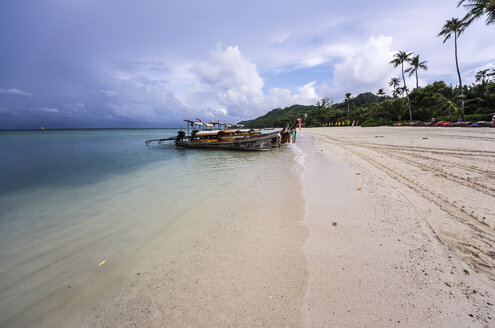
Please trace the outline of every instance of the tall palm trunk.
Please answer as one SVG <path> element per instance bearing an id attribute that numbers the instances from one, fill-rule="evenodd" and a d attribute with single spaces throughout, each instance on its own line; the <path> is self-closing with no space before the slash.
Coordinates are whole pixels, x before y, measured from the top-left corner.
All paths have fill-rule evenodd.
<path id="1" fill-rule="evenodd" d="M 404 70 L 404 64 L 402 61 L 402 74 L 404 87 L 404 91 L 406 92 L 408 103 L 408 107 L 410 119 L 411 123 L 412 121 L 412 114 L 410 104 L 409 94 L 407 88 L 405 79 Z"/>
<path id="2" fill-rule="evenodd" d="M 350 99 L 348 99 L 347 102 L 348 102 L 347 107 L 347 115 L 349 119 L 350 111 Z"/>
<path id="3" fill-rule="evenodd" d="M 464 105 L 463 88 L 461 76 L 458 63 L 457 41 L 457 32 L 455 32 L 455 53 L 456 65 L 459 81 L 460 86 L 461 104 L 461 109 L 462 121 L 464 121 Z"/>
<path id="4" fill-rule="evenodd" d="M 416 89 L 420 88 L 419 87 L 418 71 L 418 70 L 420 68 L 416 69 L 416 73 L 415 71 L 416 77 Z"/>

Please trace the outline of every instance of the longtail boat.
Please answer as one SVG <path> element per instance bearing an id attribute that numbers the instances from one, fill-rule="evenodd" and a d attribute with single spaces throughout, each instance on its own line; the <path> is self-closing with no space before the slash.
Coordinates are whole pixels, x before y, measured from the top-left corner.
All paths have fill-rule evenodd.
<path id="1" fill-rule="evenodd" d="M 295 127 L 299 121 L 282 129 L 277 130 L 274 132 L 264 133 L 259 129 L 243 129 L 241 125 L 214 122 L 206 123 L 195 121 L 185 120 L 188 124 L 188 132 L 190 124 L 193 129 L 188 136 L 184 130 L 179 130 L 177 136 L 163 139 L 154 139 L 144 141 L 147 145 L 154 141 L 158 142 L 169 141 L 173 141 L 176 147 L 187 148 L 214 149 L 231 150 L 269 150 L 274 147 L 278 147 L 282 143 L 295 142 Z M 213 129 L 217 126 L 221 127 L 225 127 L 228 129 Z M 196 126 L 206 130 L 201 130 L 195 129 Z"/>

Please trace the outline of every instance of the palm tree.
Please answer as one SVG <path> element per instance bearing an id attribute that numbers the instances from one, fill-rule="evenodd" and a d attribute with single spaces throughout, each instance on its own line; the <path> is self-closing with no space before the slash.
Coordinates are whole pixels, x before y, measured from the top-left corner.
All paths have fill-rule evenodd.
<path id="1" fill-rule="evenodd" d="M 399 88 L 395 89 L 394 94 L 397 96 L 403 97 L 401 96 L 405 93 L 407 94 L 410 90 L 406 87 L 397 87 Z"/>
<path id="2" fill-rule="evenodd" d="M 463 20 L 467 25 L 471 24 L 473 21 L 479 18 L 484 15 L 487 15 L 486 21 L 486 25 L 495 24 L 495 1 L 491 0 L 460 0 L 458 3 L 458 7 L 462 5 L 469 10 Z"/>
<path id="3" fill-rule="evenodd" d="M 488 76 L 490 76 L 490 73 L 487 73 L 491 70 L 489 69 L 485 69 L 477 72 L 475 76 L 476 82 L 481 82 L 482 85 L 485 85 L 487 82 Z"/>
<path id="4" fill-rule="evenodd" d="M 389 101 L 383 102 L 381 105 L 381 109 L 384 116 L 384 117 L 388 118 L 392 120 L 402 121 L 403 119 L 407 114 L 407 112 L 406 99 L 402 98 L 397 98 L 399 99 L 394 99 Z"/>
<path id="5" fill-rule="evenodd" d="M 426 65 L 427 61 L 423 61 L 421 62 L 419 58 L 419 54 L 410 60 L 410 65 L 412 66 L 408 68 L 405 72 L 409 73 L 409 76 L 412 76 L 414 73 L 416 76 L 416 88 L 420 88 L 419 87 L 418 70 L 420 69 L 427 70 L 428 68 Z"/>
<path id="6" fill-rule="evenodd" d="M 411 57 L 412 53 L 405 51 L 400 51 L 395 54 L 394 53 L 394 58 L 390 63 L 394 65 L 394 67 L 398 67 L 399 65 L 401 66 L 402 74 L 404 89 L 406 92 L 407 97 L 408 101 L 408 107 L 410 119 L 412 122 L 412 115 L 410 105 L 408 89 L 407 88 L 404 73 L 404 65 L 405 61 L 406 63 L 410 61 L 411 60 L 410 55 Z"/>
<path id="7" fill-rule="evenodd" d="M 436 93 L 432 96 L 437 100 L 438 104 L 434 109 L 440 110 L 440 114 L 443 110 L 447 110 L 449 118 L 452 119 L 452 112 L 454 112 L 454 116 L 458 114 L 459 109 L 458 105 L 456 105 L 455 101 L 456 97 L 455 93 L 452 91 L 448 92 L 445 93 L 447 94 Z M 453 90 L 451 89 L 446 89 L 449 90 Z"/>
<path id="8" fill-rule="evenodd" d="M 326 108 L 332 107 L 331 106 L 332 102 L 329 97 L 325 97 L 320 100 L 317 101 L 317 107 Z"/>
<path id="9" fill-rule="evenodd" d="M 347 115 L 349 118 L 350 112 L 350 102 L 352 94 L 353 93 L 346 93 L 345 98 L 346 96 L 347 104 Z"/>
<path id="10" fill-rule="evenodd" d="M 495 83 L 495 68 L 492 68 L 491 71 L 492 72 L 487 75 L 490 76 L 494 77 L 493 80 Z"/>
<path id="11" fill-rule="evenodd" d="M 397 88 L 399 87 L 400 83 L 400 79 L 396 77 L 392 77 L 389 83 L 389 86 L 393 88 L 393 96 L 396 97 L 398 93 L 397 92 Z"/>
<path id="12" fill-rule="evenodd" d="M 383 101 L 385 99 L 386 95 L 386 93 L 385 93 L 383 88 L 380 88 L 377 93 L 377 96 Z"/>
<path id="13" fill-rule="evenodd" d="M 395 90 L 400 84 L 400 78 L 394 77 L 392 77 L 389 83 L 390 88 L 391 87 Z"/>
<path id="14" fill-rule="evenodd" d="M 456 65 L 458 76 L 460 88 L 461 104 L 461 112 L 463 122 L 464 120 L 464 105 L 463 88 L 461 76 L 458 63 L 457 42 L 458 37 L 463 33 L 467 25 L 464 21 L 456 18 L 452 18 L 451 20 L 447 20 L 443 27 L 438 36 L 444 36 L 444 43 L 451 38 L 452 34 L 454 35 L 455 45 L 455 53 Z"/>

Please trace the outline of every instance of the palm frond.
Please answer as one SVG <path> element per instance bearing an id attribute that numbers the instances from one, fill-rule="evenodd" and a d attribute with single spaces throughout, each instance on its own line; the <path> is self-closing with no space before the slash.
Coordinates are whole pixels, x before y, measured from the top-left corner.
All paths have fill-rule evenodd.
<path id="1" fill-rule="evenodd" d="M 443 36 L 444 38 L 444 43 L 454 35 L 455 36 L 459 36 L 463 33 L 466 28 L 468 24 L 463 20 L 461 20 L 457 18 L 452 18 L 451 20 L 447 20 L 442 28 L 442 29 L 438 35 L 437 34 L 438 37 Z"/>
<path id="2" fill-rule="evenodd" d="M 458 3 L 458 7 L 462 5 L 462 6 L 468 10 L 467 14 L 464 18 L 465 23 L 468 25 L 472 23 L 475 20 L 479 18 L 484 15 L 486 15 L 486 25 L 495 24 L 495 0 L 460 0 Z"/>

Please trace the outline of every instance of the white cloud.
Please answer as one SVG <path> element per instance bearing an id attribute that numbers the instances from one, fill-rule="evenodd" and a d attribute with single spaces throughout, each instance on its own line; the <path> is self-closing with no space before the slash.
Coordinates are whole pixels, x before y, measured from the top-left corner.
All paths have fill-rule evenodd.
<path id="1" fill-rule="evenodd" d="M 389 64 L 394 52 L 392 49 L 393 38 L 386 36 L 380 36 L 378 37 L 370 37 L 368 41 L 363 47 L 356 49 L 352 55 L 348 56 L 340 63 L 335 65 L 334 76 L 334 80 L 338 89 L 347 92 L 357 93 L 367 91 L 373 91 L 386 86 L 390 77 L 394 75 L 393 66 Z"/>
<path id="2" fill-rule="evenodd" d="M 235 115 L 244 115 L 248 113 L 249 107 L 259 107 L 263 98 L 263 93 L 262 89 L 264 84 L 263 80 L 259 74 L 256 65 L 249 60 L 245 58 L 237 46 L 229 46 L 224 51 L 219 47 L 211 53 L 211 58 L 210 62 L 201 62 L 196 64 L 191 67 L 191 71 L 200 78 L 201 82 L 211 87 L 216 93 L 219 104 L 229 108 L 229 112 Z"/>
<path id="3" fill-rule="evenodd" d="M 318 95 L 317 95 L 314 87 L 317 81 L 313 81 L 299 88 L 299 93 L 295 94 L 294 97 L 297 100 L 299 100 L 298 104 L 306 104 L 313 103 L 318 100 Z"/>
<path id="4" fill-rule="evenodd" d="M 116 96 L 118 93 L 116 91 L 107 89 L 99 89 L 100 93 L 106 96 L 111 97 Z"/>
<path id="5" fill-rule="evenodd" d="M 271 43 L 278 45 L 283 43 L 287 41 L 290 38 L 291 34 L 287 32 L 283 32 L 285 33 L 281 33 L 274 35 L 271 39 Z"/>
<path id="6" fill-rule="evenodd" d="M 224 116 L 227 116 L 228 114 L 228 110 L 225 108 L 219 108 L 217 111 Z"/>
<path id="7" fill-rule="evenodd" d="M 31 97 L 32 95 L 31 93 L 14 88 L 9 88 L 11 89 L 0 89 L 0 94 L 16 95 L 21 96 L 27 97 Z"/>
<path id="8" fill-rule="evenodd" d="M 60 110 L 56 108 L 50 107 L 43 107 L 39 108 L 40 113 L 41 112 L 50 113 L 56 113 L 60 112 Z"/>
<path id="9" fill-rule="evenodd" d="M 201 91 L 187 93 L 184 101 L 190 105 L 202 105 L 208 108 L 202 112 L 208 116 L 222 116 L 237 119 L 251 118 L 260 115 L 273 108 L 289 106 L 295 104 L 302 104 L 307 105 L 316 103 L 319 98 L 315 89 L 316 81 L 310 82 L 293 91 L 286 88 L 271 88 L 265 96 L 263 90 L 264 82 L 259 73 L 255 64 L 245 57 L 237 46 L 230 46 L 223 50 L 219 47 L 211 53 L 211 61 L 193 64 L 190 70 L 200 79 Z"/>
<path id="10" fill-rule="evenodd" d="M 356 45 L 349 43 L 333 43 L 320 45 L 311 51 L 307 51 L 302 54 L 300 58 L 298 58 L 296 62 L 292 63 L 292 69 L 309 68 L 328 63 L 336 59 L 348 57 L 353 55 L 355 51 Z"/>
<path id="11" fill-rule="evenodd" d="M 315 87 L 316 81 L 313 81 L 299 88 L 297 93 L 294 94 L 293 95 L 289 89 L 279 88 L 271 88 L 266 98 L 266 105 L 270 108 L 285 107 L 296 104 L 305 105 L 310 105 L 315 104 L 319 97 L 315 91 Z"/>

